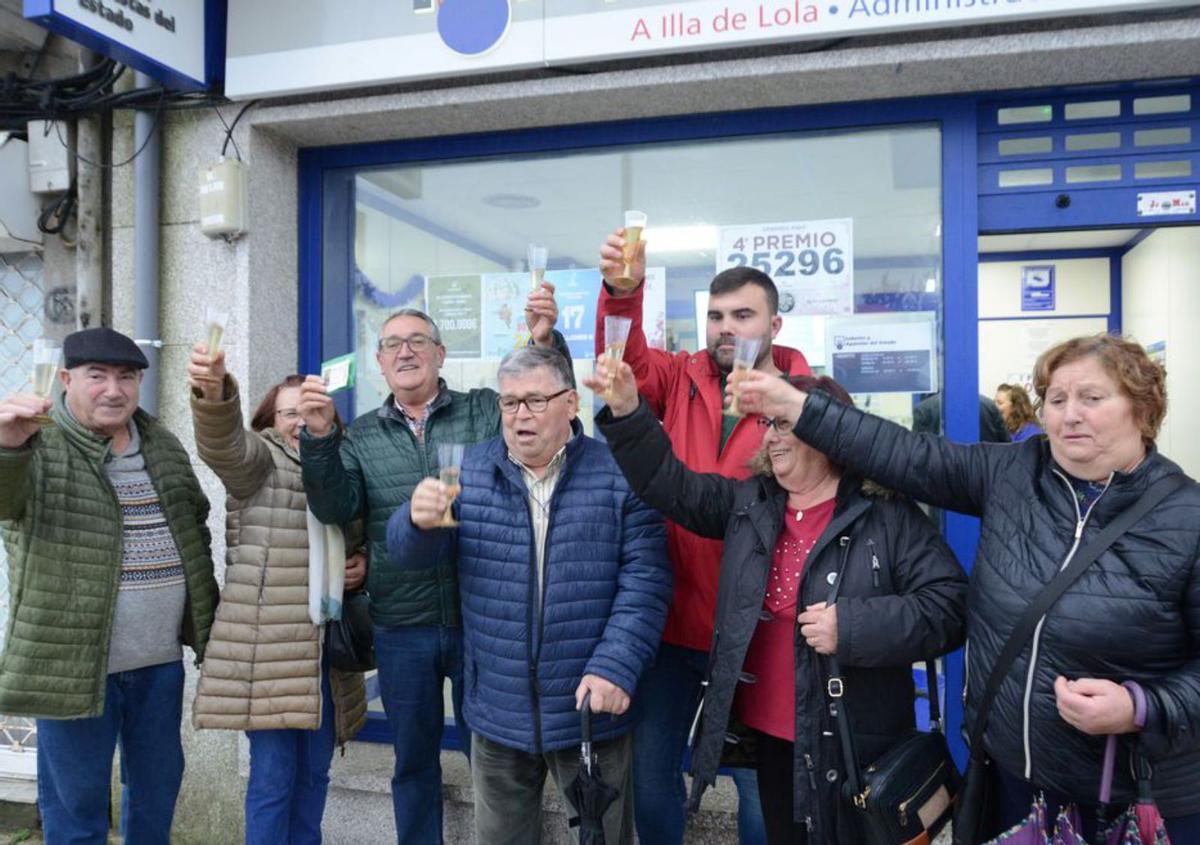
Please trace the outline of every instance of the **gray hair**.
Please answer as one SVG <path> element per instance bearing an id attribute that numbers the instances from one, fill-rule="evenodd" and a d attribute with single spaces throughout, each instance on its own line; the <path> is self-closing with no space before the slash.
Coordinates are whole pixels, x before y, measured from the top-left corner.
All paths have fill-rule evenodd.
<path id="1" fill-rule="evenodd" d="M 381 334 L 384 327 L 394 319 L 402 317 L 413 317 L 421 319 L 429 325 L 431 337 L 437 344 L 441 345 L 442 341 L 439 328 L 433 319 L 427 313 L 415 308 L 403 308 L 389 314 L 381 326 Z M 382 333 L 379 339 L 382 340 Z"/>
<path id="2" fill-rule="evenodd" d="M 537 346 L 525 346 L 508 353 L 501 361 L 497 374 L 497 379 L 518 378 L 538 368 L 543 368 L 551 372 L 557 379 L 561 389 L 575 389 L 574 374 L 566 358 L 556 348 Z"/>

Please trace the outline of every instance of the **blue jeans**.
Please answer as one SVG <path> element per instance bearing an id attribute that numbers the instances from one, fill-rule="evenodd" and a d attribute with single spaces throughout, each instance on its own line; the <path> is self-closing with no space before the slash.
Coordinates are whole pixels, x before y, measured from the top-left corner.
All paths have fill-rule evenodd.
<path id="1" fill-rule="evenodd" d="M 180 735 L 184 670 L 180 661 L 107 675 L 103 713 L 99 717 L 61 720 L 37 719 L 38 806 L 42 817 L 45 842 L 57 845 L 104 845 L 108 840 L 113 754 L 119 742 L 121 753 L 121 781 L 123 785 L 120 827 L 126 845 L 168 845 L 174 810 L 183 775 L 184 761 Z"/>
<path id="2" fill-rule="evenodd" d="M 335 744 L 335 718 L 328 669 L 323 667 L 321 682 L 322 711 L 320 727 L 316 731 L 292 729 L 246 731 L 250 746 L 250 773 L 245 800 L 245 845 L 318 845 L 321 841 L 321 824 L 329 783 L 329 770 Z"/>
<path id="3" fill-rule="evenodd" d="M 641 711 L 634 733 L 634 812 L 639 841 L 656 845 L 678 845 L 682 843 L 686 817 L 686 792 L 681 769 L 688 731 L 693 719 L 708 658 L 705 652 L 663 643 L 654 664 L 640 681 L 636 698 Z M 733 779 L 738 791 L 738 828 L 740 845 L 765 845 L 766 837 L 755 771 L 751 769 L 732 769 Z"/>
<path id="4" fill-rule="evenodd" d="M 442 782 L 440 762 L 440 744 L 444 720 L 443 689 L 445 678 L 451 679 L 454 715 L 465 752 L 469 755 L 469 734 L 461 717 L 463 672 L 462 629 L 436 626 L 387 627 L 375 626 L 374 642 L 381 698 L 394 738 L 395 765 L 392 780 L 392 793 L 397 839 L 402 845 L 439 845 L 442 841 Z"/>

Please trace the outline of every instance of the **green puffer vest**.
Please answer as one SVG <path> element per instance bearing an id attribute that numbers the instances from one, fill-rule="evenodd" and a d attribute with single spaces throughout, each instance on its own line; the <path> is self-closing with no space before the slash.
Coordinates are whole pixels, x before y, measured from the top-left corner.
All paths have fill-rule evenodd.
<path id="1" fill-rule="evenodd" d="M 366 524 L 368 547 L 368 587 L 373 621 L 380 626 L 461 625 L 456 565 L 452 560 L 440 561 L 436 567 L 404 570 L 390 563 L 386 548 L 386 524 L 394 510 L 408 500 L 420 479 L 438 474 L 438 443 L 476 444 L 500 434 L 500 414 L 495 390 L 479 389 L 465 393 L 448 390 L 443 382 L 425 428 L 425 443 L 419 443 L 407 424 L 377 409 L 360 416 L 349 427 L 345 438 L 335 432 L 323 438 L 301 437 L 302 470 L 310 511 L 326 524 L 345 524 L 361 517 Z"/>
<path id="2" fill-rule="evenodd" d="M 10 605 L 0 666 L 0 714 L 64 719 L 97 717 L 103 713 L 110 636 L 122 563 L 122 515 L 104 464 L 112 442 L 87 431 L 66 412 L 61 396 L 50 414 L 54 421 L 19 449 L 0 449 L 0 517 L 8 558 Z M 139 409 L 134 415 L 148 469 L 184 566 L 188 597 L 181 640 L 195 650 L 197 664 L 202 660 L 218 597 L 206 520 L 210 508 L 180 442 L 155 419 Z"/>

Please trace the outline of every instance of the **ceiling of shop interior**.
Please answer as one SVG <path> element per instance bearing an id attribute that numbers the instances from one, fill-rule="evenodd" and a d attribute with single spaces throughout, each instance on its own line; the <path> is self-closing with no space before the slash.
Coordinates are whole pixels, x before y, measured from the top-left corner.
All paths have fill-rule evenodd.
<path id="1" fill-rule="evenodd" d="M 594 266 L 602 237 L 621 224 L 623 209 L 636 208 L 648 213 L 647 242 L 653 251 L 655 227 L 716 226 L 854 217 L 854 255 L 864 257 L 937 255 L 940 250 L 940 176 L 937 130 L 930 126 L 864 132 L 793 135 L 640 146 L 633 150 L 589 152 L 426 164 L 418 167 L 365 172 L 361 177 L 391 196 L 405 218 L 432 233 L 451 232 L 477 245 L 481 254 L 506 257 L 514 268 L 522 264 L 528 243 L 535 241 L 548 245 L 553 266 Z M 497 208 L 486 200 L 499 194 L 531 198 L 537 205 L 518 209 Z M 672 262 L 712 264 L 712 250 L 684 249 L 685 255 L 672 254 Z"/>
<path id="2" fill-rule="evenodd" d="M 1136 228 L 1062 231 L 979 236 L 979 253 L 1042 251 L 1115 248 L 1123 246 L 1130 242 L 1141 230 Z"/>

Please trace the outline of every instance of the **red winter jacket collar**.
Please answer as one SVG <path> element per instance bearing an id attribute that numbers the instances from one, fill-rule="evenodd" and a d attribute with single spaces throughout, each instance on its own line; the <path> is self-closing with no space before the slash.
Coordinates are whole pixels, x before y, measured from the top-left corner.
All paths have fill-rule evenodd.
<path id="1" fill-rule="evenodd" d="M 749 463 L 760 446 L 764 430 L 757 414 L 740 419 L 722 451 L 720 447 L 723 405 L 719 370 L 708 351 L 671 353 L 647 347 L 642 325 L 643 286 L 628 296 L 616 297 L 602 284 L 596 322 L 596 355 L 604 353 L 603 325 L 605 315 L 625 316 L 633 320 L 624 355 L 637 377 L 639 391 L 664 426 L 676 454 L 693 471 L 717 473 L 742 480 L 750 475 Z M 674 593 L 663 637 L 663 642 L 707 652 L 712 639 L 722 541 L 702 538 L 668 522 L 668 549 L 674 574 Z M 772 350 L 774 366 L 791 375 L 808 375 L 812 372 L 801 351 L 775 345 Z"/>

